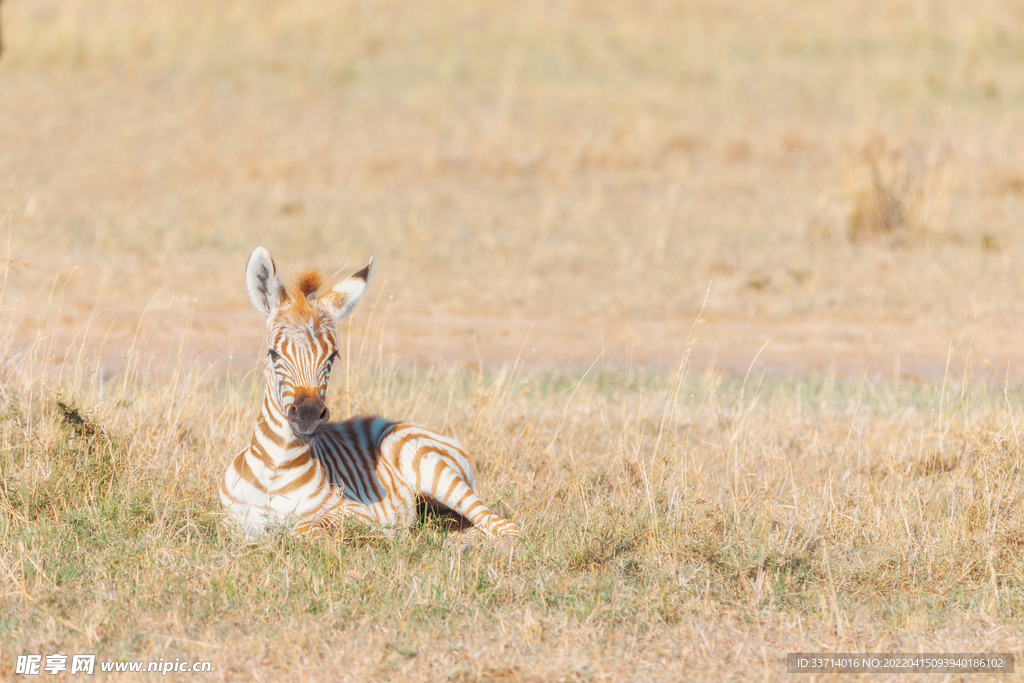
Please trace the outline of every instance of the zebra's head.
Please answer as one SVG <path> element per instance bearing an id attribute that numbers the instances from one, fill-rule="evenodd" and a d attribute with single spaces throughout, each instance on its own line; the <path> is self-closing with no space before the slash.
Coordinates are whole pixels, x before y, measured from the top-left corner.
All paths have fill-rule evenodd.
<path id="1" fill-rule="evenodd" d="M 323 280 L 317 272 L 307 271 L 298 276 L 290 293 L 277 276 L 274 263 L 266 249 L 259 247 L 250 255 L 246 268 L 246 284 L 249 295 L 255 307 L 267 316 L 268 331 L 265 364 L 268 394 L 275 398 L 295 435 L 307 439 L 312 438 L 330 416 L 324 401 L 333 362 L 338 356 L 336 323 L 350 314 L 366 289 L 372 266 L 372 258 L 366 267 L 343 281 L 321 296 L 316 296 Z"/>

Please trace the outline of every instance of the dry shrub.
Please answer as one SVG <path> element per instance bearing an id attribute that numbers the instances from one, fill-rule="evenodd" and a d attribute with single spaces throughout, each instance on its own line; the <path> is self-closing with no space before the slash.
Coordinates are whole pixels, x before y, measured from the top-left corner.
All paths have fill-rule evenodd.
<path id="1" fill-rule="evenodd" d="M 946 234 L 950 195 L 955 181 L 955 174 L 946 151 L 931 151 L 923 152 L 906 147 L 893 147 L 883 137 L 875 136 L 863 148 L 848 174 L 847 189 L 850 204 L 847 219 L 847 237 L 853 242 L 882 239 L 895 246 Z"/>

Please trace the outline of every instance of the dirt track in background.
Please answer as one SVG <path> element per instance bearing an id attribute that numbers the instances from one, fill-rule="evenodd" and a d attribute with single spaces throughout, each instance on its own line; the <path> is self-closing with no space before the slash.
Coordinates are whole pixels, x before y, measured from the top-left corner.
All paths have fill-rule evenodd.
<path id="1" fill-rule="evenodd" d="M 823 375 L 933 381 L 964 376 L 1001 382 L 1009 377 L 1011 385 L 1024 384 L 1024 326 L 1011 324 L 899 321 L 854 322 L 836 317 L 786 321 L 738 320 L 708 316 L 677 321 L 581 320 L 508 318 L 499 316 L 375 314 L 354 318 L 350 331 L 344 322 L 339 330 L 343 354 L 348 343 L 350 356 L 374 359 L 407 367 L 454 363 L 493 369 L 512 364 L 532 370 L 582 371 L 595 364 L 621 369 L 632 365 L 674 371 L 689 351 L 689 367 L 698 373 L 712 367 L 731 373 L 745 374 L 750 369 L 775 375 Z M 135 310 L 114 308 L 97 313 L 87 326 L 85 318 L 63 322 L 41 336 L 53 366 L 84 352 L 84 358 L 100 358 L 106 372 L 119 371 L 132 347 L 146 371 L 162 375 L 181 361 L 214 371 L 250 369 L 260 352 L 264 331 L 261 315 L 247 308 L 223 310 L 195 309 L 190 324 L 180 311 L 152 310 L 140 318 Z M 25 353 L 36 336 L 35 327 L 26 323 L 12 329 L 8 337 L 16 359 Z"/>

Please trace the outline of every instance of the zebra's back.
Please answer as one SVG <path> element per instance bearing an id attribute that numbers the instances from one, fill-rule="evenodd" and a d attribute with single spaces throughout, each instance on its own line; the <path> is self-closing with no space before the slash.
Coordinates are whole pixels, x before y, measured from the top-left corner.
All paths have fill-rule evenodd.
<path id="1" fill-rule="evenodd" d="M 358 416 L 346 420 L 326 424 L 314 442 L 311 455 L 323 465 L 329 482 L 332 486 L 343 487 L 350 496 L 361 501 L 379 500 L 387 494 L 380 490 L 380 483 L 375 474 L 381 459 L 381 442 L 398 426 L 398 422 L 375 416 Z"/>

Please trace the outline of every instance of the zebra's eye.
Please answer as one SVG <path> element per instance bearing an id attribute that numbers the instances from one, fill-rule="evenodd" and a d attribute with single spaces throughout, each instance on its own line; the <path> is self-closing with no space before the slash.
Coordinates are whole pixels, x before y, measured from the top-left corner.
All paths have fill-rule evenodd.
<path id="1" fill-rule="evenodd" d="M 271 360 L 276 362 L 280 357 L 280 354 L 276 351 L 274 349 L 270 348 L 269 350 L 268 348 L 268 354 Z"/>

